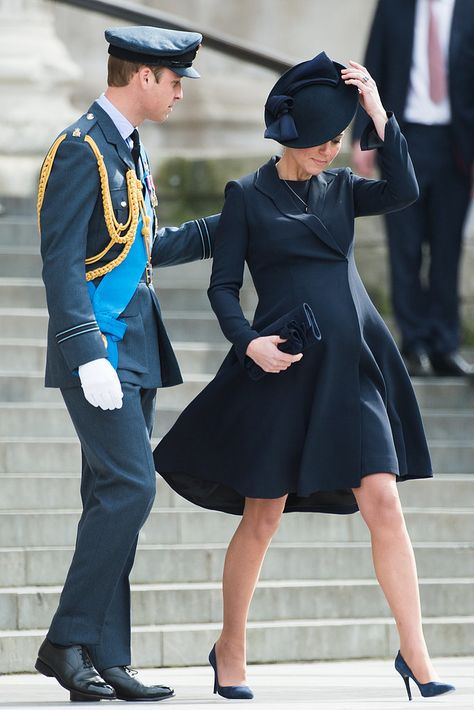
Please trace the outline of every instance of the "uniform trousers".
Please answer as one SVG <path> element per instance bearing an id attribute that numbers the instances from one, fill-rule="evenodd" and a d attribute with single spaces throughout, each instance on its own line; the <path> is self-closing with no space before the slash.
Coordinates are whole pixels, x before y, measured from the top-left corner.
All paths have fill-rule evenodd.
<path id="1" fill-rule="evenodd" d="M 450 127 L 412 124 L 404 124 L 403 132 L 407 140 L 420 190 L 420 198 L 406 209 L 386 215 L 390 259 L 392 302 L 395 316 L 402 335 L 402 349 L 406 352 L 422 349 L 434 354 L 444 355 L 458 350 L 460 338 L 458 288 L 463 226 L 469 204 L 470 178 L 457 164 Z M 426 268 L 422 268 L 424 250 L 427 250 Z"/>
<path id="2" fill-rule="evenodd" d="M 50 642 L 62 645 L 87 645 L 95 667 L 100 671 L 109 667 L 130 664 L 130 593 L 129 576 L 134 560 L 139 531 L 148 517 L 156 491 L 156 477 L 150 442 L 154 417 L 156 389 L 143 389 L 134 384 L 123 383 L 123 408 L 110 411 L 105 411 L 88 404 L 80 387 L 61 390 L 62 394 L 80 441 L 82 454 L 82 473 L 81 492 L 83 511 L 78 525 L 75 551 L 56 613 L 48 633 Z"/>

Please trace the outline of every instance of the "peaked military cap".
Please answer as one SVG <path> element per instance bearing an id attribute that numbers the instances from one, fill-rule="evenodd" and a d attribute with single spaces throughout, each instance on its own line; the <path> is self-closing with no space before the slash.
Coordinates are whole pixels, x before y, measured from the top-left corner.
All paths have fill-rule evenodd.
<path id="1" fill-rule="evenodd" d="M 150 26 L 133 26 L 107 29 L 104 36 L 109 44 L 109 54 L 118 58 L 151 66 L 163 66 L 167 67 L 180 76 L 192 78 L 200 78 L 199 73 L 191 66 L 202 40 L 202 35 L 198 33 L 164 29 Z"/>
<path id="2" fill-rule="evenodd" d="M 316 57 L 290 68 L 276 83 L 270 92 L 265 105 L 265 120 L 266 130 L 264 136 L 275 140 L 288 147 L 305 148 L 323 144 L 338 135 L 348 126 L 355 114 L 358 103 L 358 91 L 354 85 L 345 85 L 340 73 L 344 66 L 332 60 L 322 51 Z"/>

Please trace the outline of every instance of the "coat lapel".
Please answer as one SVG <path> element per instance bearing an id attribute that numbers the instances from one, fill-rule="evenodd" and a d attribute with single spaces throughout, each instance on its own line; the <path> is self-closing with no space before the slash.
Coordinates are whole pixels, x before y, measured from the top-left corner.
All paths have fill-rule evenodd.
<path id="1" fill-rule="evenodd" d="M 120 134 L 112 120 L 109 116 L 98 103 L 94 102 L 89 111 L 95 115 L 106 140 L 111 144 L 115 145 L 118 153 L 123 162 L 130 168 L 135 169 L 130 150 L 125 141 Z"/>
<path id="2" fill-rule="evenodd" d="M 302 223 L 330 248 L 340 254 L 345 255 L 344 251 L 340 248 L 335 239 L 324 224 L 319 216 L 323 210 L 328 183 L 332 177 L 320 175 L 312 178 L 308 201 L 308 212 L 302 212 L 297 206 L 289 191 L 279 177 L 276 168 L 277 157 L 273 157 L 257 171 L 254 187 L 271 199 L 277 209 L 288 218 L 296 220 Z"/>

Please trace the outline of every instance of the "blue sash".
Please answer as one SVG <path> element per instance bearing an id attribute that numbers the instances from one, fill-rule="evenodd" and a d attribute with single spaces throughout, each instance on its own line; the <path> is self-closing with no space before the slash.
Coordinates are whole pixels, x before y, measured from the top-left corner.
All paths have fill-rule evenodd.
<path id="1" fill-rule="evenodd" d="M 107 357 L 116 370 L 118 365 L 118 349 L 117 342 L 123 339 L 127 326 L 125 322 L 118 319 L 129 303 L 135 293 L 148 260 L 147 252 L 142 232 L 143 220 L 140 214 L 134 241 L 124 261 L 104 276 L 97 287 L 92 282 L 88 282 L 89 293 L 97 322 L 100 330 L 107 340 Z M 144 199 L 146 212 L 150 219 L 150 243 L 152 239 L 154 220 L 154 211 L 152 207 L 148 189 L 145 186 L 145 195 Z"/>

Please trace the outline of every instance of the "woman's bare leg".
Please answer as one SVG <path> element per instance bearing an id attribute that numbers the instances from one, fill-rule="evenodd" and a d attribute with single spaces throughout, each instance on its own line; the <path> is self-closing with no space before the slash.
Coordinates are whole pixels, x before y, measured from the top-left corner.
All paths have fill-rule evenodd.
<path id="1" fill-rule="evenodd" d="M 397 490 L 396 477 L 388 473 L 379 473 L 364 477 L 360 487 L 353 489 L 361 514 L 369 528 L 371 536 L 373 558 L 376 575 L 395 619 L 400 637 L 400 650 L 402 655 L 414 674 L 421 683 L 437 680 L 437 675 L 430 660 L 423 633 L 417 572 L 413 550 L 406 526 Z"/>
<path id="2" fill-rule="evenodd" d="M 258 579 L 265 555 L 272 538 L 278 528 L 287 496 L 276 499 L 259 499 L 247 498 L 242 519 L 230 542 L 225 559 L 223 578 L 223 628 L 216 645 L 219 685 L 224 686 L 245 684 L 246 672 L 246 627 L 249 608 Z"/>

